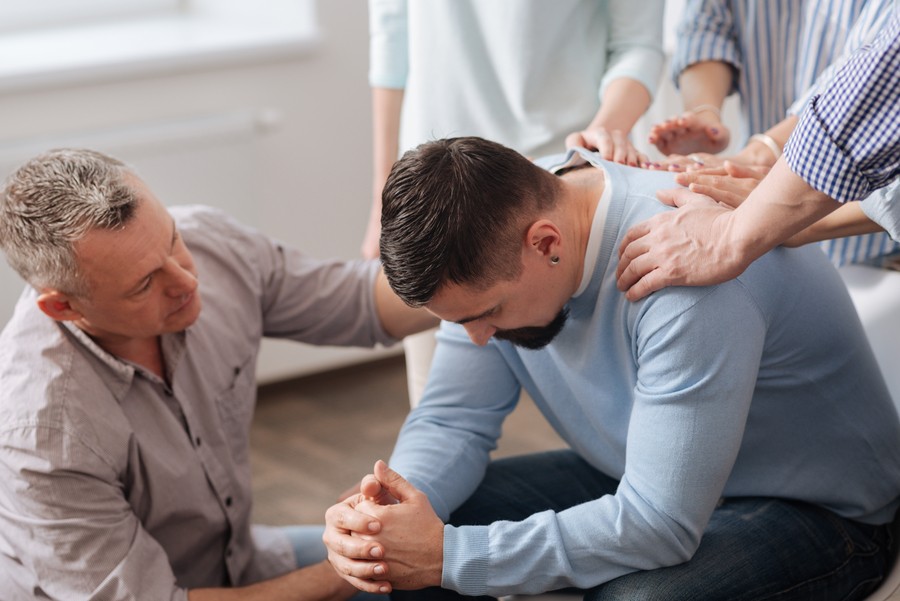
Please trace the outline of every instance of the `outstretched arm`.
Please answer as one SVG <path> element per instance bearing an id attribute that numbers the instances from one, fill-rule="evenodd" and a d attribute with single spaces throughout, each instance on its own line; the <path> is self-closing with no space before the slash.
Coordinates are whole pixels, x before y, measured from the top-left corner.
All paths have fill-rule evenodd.
<path id="1" fill-rule="evenodd" d="M 383 272 L 379 271 L 374 287 L 376 310 L 384 330 L 395 339 L 399 339 L 411 334 L 426 330 L 437 325 L 439 321 L 435 316 L 423 308 L 412 308 L 405 304 L 391 289 Z"/>
<path id="2" fill-rule="evenodd" d="M 715 154 L 727 148 L 730 141 L 730 132 L 721 120 L 721 108 L 730 90 L 733 77 L 732 67 L 725 62 L 717 61 L 702 61 L 687 67 L 678 78 L 685 111 L 682 115 L 666 120 L 650 129 L 649 142 L 665 155 L 685 155 L 697 152 Z"/>
<path id="3" fill-rule="evenodd" d="M 657 195 L 665 202 L 677 206 L 679 210 L 659 214 L 629 230 L 620 247 L 620 261 L 617 271 L 618 286 L 632 302 L 666 286 L 679 285 L 696 286 L 720 283 L 738 276 L 757 258 L 837 208 L 837 202 L 810 187 L 804 180 L 792 172 L 782 158 L 736 211 L 723 206 L 709 198 L 686 190 L 662 191 Z"/>
<path id="4" fill-rule="evenodd" d="M 248 586 L 233 588 L 217 588 L 193 589 L 188 592 L 188 601 L 344 601 L 356 593 L 355 589 L 341 578 L 326 560 L 276 578 Z"/>
<path id="5" fill-rule="evenodd" d="M 381 196 L 383 187 L 392 166 L 398 156 L 400 119 L 404 93 L 403 89 L 397 89 L 374 87 L 372 91 L 373 141 L 373 173 L 372 200 L 368 225 L 361 248 L 362 257 L 371 259 L 379 257 L 379 241 L 381 226 Z"/>
<path id="6" fill-rule="evenodd" d="M 570 134 L 566 139 L 566 147 L 581 146 L 598 151 L 604 159 L 633 166 L 645 165 L 649 158 L 635 148 L 629 138 L 629 133 L 636 122 L 650 105 L 650 95 L 644 85 L 634 80 L 622 78 L 611 82 L 604 92 L 601 106 L 593 120 L 584 130 Z"/>

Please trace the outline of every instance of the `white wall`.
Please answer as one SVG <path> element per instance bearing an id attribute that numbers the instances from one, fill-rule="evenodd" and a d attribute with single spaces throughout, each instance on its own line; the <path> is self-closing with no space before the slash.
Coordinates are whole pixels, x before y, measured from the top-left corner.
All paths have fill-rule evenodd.
<path id="1" fill-rule="evenodd" d="M 2 161 L 22 148 L 43 148 L 85 140 L 102 145 L 109 137 L 142 138 L 171 129 L 179 131 L 212 123 L 212 141 L 155 147 L 151 142 L 132 149 L 121 138 L 112 144 L 118 156 L 132 162 L 165 204 L 204 203 L 226 208 L 245 221 L 318 257 L 356 258 L 368 214 L 371 181 L 369 95 L 366 76 L 368 39 L 366 0 L 329 0 L 318 3 L 320 41 L 307 51 L 289 51 L 256 58 L 236 56 L 232 64 L 211 61 L 191 67 L 161 66 L 139 75 L 107 73 L 88 75 L 87 82 L 72 78 L 60 87 L 42 83 L 0 87 L 0 169 L 10 170 Z M 291 343 L 267 344 L 261 360 L 260 377 L 263 381 L 369 358 L 380 351 L 312 348 Z M 5 263 L 0 268 L 0 323 L 6 322 L 23 284 Z M 230 121 L 251 121 L 251 131 L 239 123 L 230 131 Z M 252 125 L 266 119 L 275 123 Z"/>
<path id="2" fill-rule="evenodd" d="M 59 85 L 48 84 L 46 79 L 5 78 L 11 58 L 0 51 L 0 177 L 4 178 L 24 148 L 36 151 L 66 143 L 110 144 L 118 155 L 133 163 L 166 204 L 205 203 L 225 208 L 243 220 L 318 257 L 356 258 L 367 218 L 371 181 L 369 92 L 366 79 L 368 38 L 366 0 L 326 0 L 316 3 L 321 36 L 310 48 L 266 53 L 235 52 L 227 61 L 196 60 L 189 64 L 161 63 L 136 73 L 102 69 L 82 79 L 64 71 L 59 74 Z M 267 340 L 259 363 L 262 382 L 399 352 L 400 348 L 376 350 L 317 348 Z M 898 275 L 857 268 L 856 272 L 894 286 L 886 291 L 870 283 L 850 282 L 851 291 L 870 334 L 885 330 L 879 316 L 897 314 L 893 308 Z M 635 129 L 635 139 L 641 144 L 650 125 L 681 111 L 681 104 L 666 74 L 654 104 Z M 0 263 L 0 324 L 8 319 L 23 283 L 4 263 Z M 205 141 L 155 145 L 151 137 L 194 129 L 209 129 Z M 896 356 L 896 343 L 873 339 L 881 361 Z M 667 22 L 673 29 L 683 0 L 669 0 Z M 737 123 L 736 98 L 730 98 L 725 113 L 727 122 Z M 892 390 L 900 403 L 900 375 L 890 372 Z M 670 30 L 665 42 L 671 47 L 674 39 Z M 877 288 L 877 293 L 861 298 L 865 292 Z M 217 6 L 226 0 L 209 0 Z"/>

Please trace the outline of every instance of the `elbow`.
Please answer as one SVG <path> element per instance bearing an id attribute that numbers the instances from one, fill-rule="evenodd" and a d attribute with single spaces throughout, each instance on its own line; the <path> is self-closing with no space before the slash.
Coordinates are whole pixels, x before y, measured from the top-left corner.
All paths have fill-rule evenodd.
<path id="1" fill-rule="evenodd" d="M 655 558 L 658 564 L 649 569 L 672 567 L 689 562 L 695 555 L 700 545 L 702 537 L 702 530 L 696 528 L 689 524 L 680 524 L 674 521 L 670 521 L 667 527 L 657 530 L 656 540 L 652 544 L 657 551 Z"/>

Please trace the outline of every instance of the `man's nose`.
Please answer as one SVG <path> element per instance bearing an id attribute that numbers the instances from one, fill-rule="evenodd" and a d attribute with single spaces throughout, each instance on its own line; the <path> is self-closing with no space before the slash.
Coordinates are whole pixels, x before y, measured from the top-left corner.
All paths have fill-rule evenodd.
<path id="1" fill-rule="evenodd" d="M 471 340 L 478 346 L 484 346 L 494 334 L 497 330 L 495 327 L 485 324 L 474 322 L 465 325 L 464 326 Z"/>
<path id="2" fill-rule="evenodd" d="M 169 277 L 166 290 L 170 296 L 175 297 L 191 293 L 195 290 L 198 284 L 197 278 L 192 272 L 181 265 L 176 261 L 172 260 L 169 265 L 167 271 Z"/>

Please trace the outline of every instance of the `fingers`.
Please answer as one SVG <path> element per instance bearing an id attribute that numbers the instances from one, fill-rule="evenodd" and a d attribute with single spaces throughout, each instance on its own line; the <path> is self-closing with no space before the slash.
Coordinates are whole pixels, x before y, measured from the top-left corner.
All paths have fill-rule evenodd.
<path id="1" fill-rule="evenodd" d="M 583 134 L 586 142 L 597 151 L 604 160 L 614 160 L 615 154 L 615 143 L 607 130 L 600 128 L 587 130 Z"/>
<path id="2" fill-rule="evenodd" d="M 373 534 L 381 531 L 381 525 L 379 521 L 371 516 L 356 510 L 352 507 L 363 499 L 360 495 L 355 495 L 342 502 L 334 505 L 327 510 L 325 515 L 326 521 L 326 533 L 329 527 L 345 532 L 355 532 L 361 534 Z"/>
<path id="3" fill-rule="evenodd" d="M 720 203 L 732 207 L 738 207 L 757 184 L 763 176 L 754 169 L 727 163 L 728 167 L 718 170 L 707 170 L 699 172 L 690 172 L 678 174 L 675 179 L 681 185 L 686 186 L 693 192 L 707 196 Z M 739 174 L 750 175 L 750 177 L 738 177 L 733 174 Z M 673 202 L 666 202 L 674 206 Z"/>
<path id="4" fill-rule="evenodd" d="M 609 134 L 612 146 L 612 161 L 622 164 L 636 165 L 636 152 L 630 143 L 626 134 L 619 130 L 612 130 Z"/>
<path id="5" fill-rule="evenodd" d="M 383 579 L 388 573 L 386 564 L 382 562 L 370 562 L 350 560 L 329 550 L 328 559 L 336 573 L 359 590 L 377 594 L 385 594 L 391 592 L 392 588 L 391 584 Z"/>
<path id="6" fill-rule="evenodd" d="M 617 270 L 617 288 L 626 293 L 626 297 L 630 300 L 637 300 L 662 287 L 662 283 L 657 283 L 656 278 L 648 276 L 657 267 L 651 263 L 648 253 L 649 245 L 645 236 L 641 236 L 630 241 L 621 248 L 621 258 Z M 646 225 L 652 228 L 651 219 L 643 224 L 639 224 L 632 229 Z"/>
<path id="7" fill-rule="evenodd" d="M 662 190 L 657 191 L 657 197 L 660 201 L 669 206 L 680 207 L 693 203 L 716 203 L 710 197 L 695 193 L 685 188 L 678 188 L 674 189 Z"/>
<path id="8" fill-rule="evenodd" d="M 733 177 L 740 178 L 750 178 L 760 180 L 769 172 L 770 168 L 766 166 L 750 165 L 746 165 L 730 161 L 725 161 L 723 167 L 727 174 Z"/>
<path id="9" fill-rule="evenodd" d="M 624 290 L 631 285 L 633 281 L 624 280 L 624 282 L 620 280 L 631 262 L 641 255 L 647 252 L 647 248 L 643 240 L 644 236 L 650 231 L 651 227 L 652 217 L 651 219 L 637 224 L 633 226 L 628 230 L 619 247 L 619 262 L 617 269 L 616 277 L 620 282 L 619 290 Z"/>
<path id="10" fill-rule="evenodd" d="M 637 282 L 627 289 L 625 296 L 629 301 L 634 302 L 643 298 L 656 291 L 661 289 L 667 285 L 661 276 L 659 270 L 651 270 L 637 280 Z"/>
<path id="11" fill-rule="evenodd" d="M 690 185 L 689 189 L 693 192 L 707 196 L 719 203 L 731 207 L 737 207 L 743 201 L 743 197 L 729 191 L 716 187 L 706 186 L 702 184 L 695 183 Z"/>
<path id="12" fill-rule="evenodd" d="M 682 186 L 688 187 L 694 184 L 699 184 L 708 187 L 723 187 L 731 184 L 731 177 L 727 175 L 723 174 L 710 173 L 706 171 L 699 172 L 694 171 L 692 172 L 680 173 L 675 176 L 675 181 Z"/>

